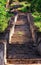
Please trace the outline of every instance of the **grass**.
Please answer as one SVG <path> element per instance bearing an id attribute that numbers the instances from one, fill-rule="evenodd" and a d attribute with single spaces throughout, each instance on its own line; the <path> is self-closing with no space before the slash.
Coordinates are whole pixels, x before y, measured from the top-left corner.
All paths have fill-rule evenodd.
<path id="1" fill-rule="evenodd" d="M 38 27 L 40 32 L 41 32 L 41 13 L 36 12 L 32 13 L 32 14 L 34 18 L 34 22 L 35 26 L 37 26 Z"/>

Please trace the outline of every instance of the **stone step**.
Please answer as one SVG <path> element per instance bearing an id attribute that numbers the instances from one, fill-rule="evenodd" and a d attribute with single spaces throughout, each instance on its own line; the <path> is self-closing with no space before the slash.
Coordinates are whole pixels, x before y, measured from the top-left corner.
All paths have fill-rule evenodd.
<path id="1" fill-rule="evenodd" d="M 11 39 L 11 43 L 18 42 L 16 43 L 21 43 L 31 41 L 33 39 L 31 38 L 26 35 L 27 36 L 23 35 L 13 35 L 13 37 Z"/>
<path id="2" fill-rule="evenodd" d="M 28 25 L 15 25 L 15 30 L 17 30 L 21 31 L 19 30 L 24 31 L 22 30 L 26 31 L 29 31 L 30 30 Z"/>
<path id="3" fill-rule="evenodd" d="M 24 12 L 23 15 L 21 12 L 18 16 L 18 19 L 16 20 L 20 20 L 27 21 L 27 16 Z"/>
<path id="4" fill-rule="evenodd" d="M 22 25 L 27 24 L 27 16 L 23 15 L 18 15 L 18 19 L 17 20 L 16 25 Z"/>
<path id="5" fill-rule="evenodd" d="M 20 36 L 31 37 L 31 35 L 30 31 L 26 32 L 28 31 L 20 31 L 22 30 L 18 31 L 20 30 L 16 31 L 15 32 L 12 37 L 16 36 Z"/>
<path id="6" fill-rule="evenodd" d="M 24 37 L 31 38 L 31 33 L 26 31 L 17 31 L 13 34 L 12 38 L 16 38 L 16 36 L 19 37 Z"/>
<path id="7" fill-rule="evenodd" d="M 29 27 L 30 26 L 19 25 L 21 26 L 15 26 L 15 31 L 14 29 L 15 33 L 13 34 L 25 35 L 29 35 L 27 34 L 31 35 L 31 33 Z"/>
<path id="8" fill-rule="evenodd" d="M 16 41 L 17 43 L 18 44 L 24 44 L 24 42 L 28 42 L 33 40 L 32 39 L 28 39 L 24 38 L 23 40 L 22 36 L 20 39 L 20 36 L 17 40 L 17 38 L 12 38 L 11 43 L 12 44 L 13 43 L 14 45 Z"/>
<path id="9" fill-rule="evenodd" d="M 18 20 L 15 25 L 22 25 L 27 24 L 27 21 Z"/>
<path id="10" fill-rule="evenodd" d="M 15 64 L 20 65 L 41 65 L 41 59 L 7 59 L 7 62 L 10 64 L 7 64 L 7 65 L 11 64 L 10 65 L 14 64 L 12 65 L 17 65 Z"/>
<path id="11" fill-rule="evenodd" d="M 30 58 L 31 59 L 36 58 L 40 58 L 39 54 L 38 56 L 38 51 L 36 54 L 36 51 L 34 47 L 33 48 L 33 43 L 26 42 L 23 44 L 13 44 L 8 46 L 7 51 L 7 59 L 12 59 L 10 58 L 15 59 L 29 59 Z"/>
<path id="12" fill-rule="evenodd" d="M 31 33 L 27 25 L 26 26 L 24 25 L 18 25 L 16 26 L 15 27 L 15 31 L 14 29 L 15 32 L 12 37 L 11 40 L 12 44 L 13 42 L 17 42 L 20 43 L 24 41 L 25 42 L 26 41 L 27 42 L 31 40 L 29 39 L 33 39 L 31 37 Z"/>

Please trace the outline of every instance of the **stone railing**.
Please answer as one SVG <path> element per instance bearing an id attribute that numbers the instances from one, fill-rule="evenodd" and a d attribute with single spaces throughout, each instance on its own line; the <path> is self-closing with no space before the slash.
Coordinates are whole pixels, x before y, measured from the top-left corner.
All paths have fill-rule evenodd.
<path id="1" fill-rule="evenodd" d="M 36 39 L 37 35 L 36 34 L 36 30 L 33 20 L 34 22 L 33 17 L 30 12 L 29 14 L 28 12 L 27 17 L 28 21 L 30 25 L 30 28 L 32 36 L 33 41 L 36 43 Z"/>
<path id="2" fill-rule="evenodd" d="M 11 43 L 11 37 L 13 36 L 14 32 L 15 24 L 17 20 L 18 15 L 15 15 L 15 17 L 12 25 L 11 26 L 9 33 L 9 43 Z"/>

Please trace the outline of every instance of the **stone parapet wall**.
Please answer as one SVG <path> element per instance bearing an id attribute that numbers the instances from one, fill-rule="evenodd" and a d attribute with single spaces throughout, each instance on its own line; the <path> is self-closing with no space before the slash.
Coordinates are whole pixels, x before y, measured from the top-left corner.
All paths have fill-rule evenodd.
<path id="1" fill-rule="evenodd" d="M 29 14 L 28 12 L 27 17 L 29 23 L 32 36 L 33 41 L 36 43 L 36 37 L 37 39 L 36 31 L 37 29 L 35 27 L 33 17 L 30 12 Z"/>
<path id="2" fill-rule="evenodd" d="M 17 20 L 18 15 L 15 15 L 12 26 L 11 27 L 9 31 L 9 43 L 11 43 L 11 37 L 13 36 L 14 32 L 15 24 Z M 12 23 L 12 22 L 11 21 L 11 23 Z"/>

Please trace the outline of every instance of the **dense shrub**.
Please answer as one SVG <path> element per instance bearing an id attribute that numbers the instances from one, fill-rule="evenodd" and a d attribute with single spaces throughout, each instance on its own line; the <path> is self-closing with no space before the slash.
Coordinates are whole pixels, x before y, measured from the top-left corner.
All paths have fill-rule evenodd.
<path id="1" fill-rule="evenodd" d="M 35 11 L 41 12 L 41 0 L 32 0 L 31 4 L 30 9 L 32 12 Z"/>
<path id="2" fill-rule="evenodd" d="M 41 0 L 38 0 L 38 3 L 36 8 L 38 12 L 41 12 Z"/>
<path id="3" fill-rule="evenodd" d="M 7 28 L 8 24 L 8 16 L 7 18 L 8 13 L 6 11 L 6 6 L 5 8 L 6 2 L 6 0 L 0 0 L 0 32 L 2 32 Z"/>

